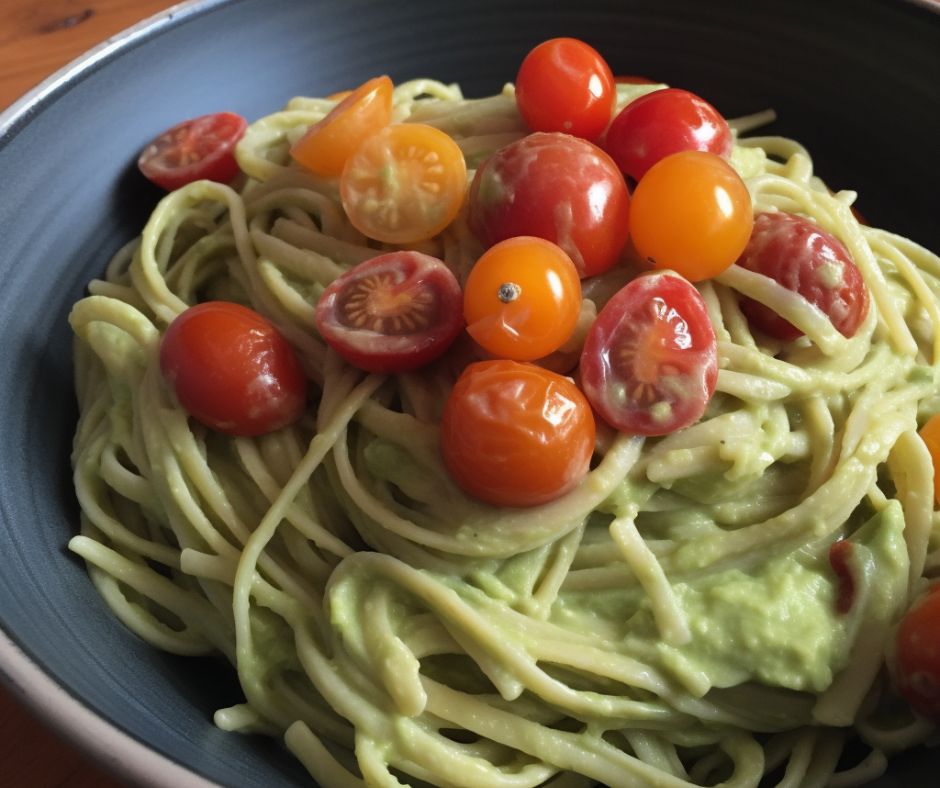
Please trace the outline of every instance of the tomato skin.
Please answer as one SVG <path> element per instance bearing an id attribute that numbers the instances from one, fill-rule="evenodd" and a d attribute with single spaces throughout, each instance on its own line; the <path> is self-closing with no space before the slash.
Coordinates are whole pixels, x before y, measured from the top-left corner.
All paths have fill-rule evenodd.
<path id="1" fill-rule="evenodd" d="M 236 436 L 253 436 L 265 434 L 286 427 L 301 417 L 306 406 L 306 380 L 299 360 L 293 348 L 274 326 L 255 311 L 234 303 L 213 301 L 190 307 L 171 322 L 162 339 L 160 350 L 160 362 L 162 374 L 175 393 L 178 402 L 196 419 L 212 429 Z"/>
<path id="2" fill-rule="evenodd" d="M 741 178 L 727 162 L 715 154 L 697 151 L 683 151 L 666 157 L 649 169 L 635 189 L 631 206 L 631 230 L 633 243 L 638 253 L 656 268 L 673 270 L 692 282 L 716 276 L 737 260 L 746 246 L 753 227 L 753 211 L 750 193 Z"/>
<path id="3" fill-rule="evenodd" d="M 581 358 L 580 373 L 582 388 L 597 413 L 610 425 L 622 431 L 652 436 L 667 434 L 690 425 L 701 417 L 714 391 L 717 380 L 717 338 L 702 297 L 690 283 L 671 272 L 657 272 L 639 276 L 620 289 L 602 309 L 587 335 Z"/>
<path id="4" fill-rule="evenodd" d="M 595 425 L 588 401 L 571 380 L 534 365 L 508 360 L 476 362 L 467 367 L 456 383 L 444 407 L 441 428 L 441 449 L 444 463 L 457 484 L 470 495 L 496 506 L 523 507 L 534 506 L 553 500 L 575 488 L 588 471 L 594 446 Z"/>
<path id="5" fill-rule="evenodd" d="M 144 148 L 138 159 L 138 167 L 144 176 L 158 186 L 168 191 L 172 191 L 192 182 L 203 179 L 225 184 L 229 183 L 238 175 L 240 170 L 234 155 L 235 146 L 244 134 L 248 124 L 244 118 L 232 112 L 220 112 L 186 120 L 161 133 Z"/>
<path id="6" fill-rule="evenodd" d="M 898 628 L 896 638 L 896 676 L 898 689 L 913 709 L 923 716 L 940 722 L 940 595 L 934 587 L 908 610 Z"/>
<path id="7" fill-rule="evenodd" d="M 718 111 L 703 99 L 688 91 L 672 88 L 665 88 L 639 97 L 622 109 L 610 124 L 604 146 L 623 173 L 638 181 L 656 163 L 671 154 L 688 150 L 708 151 L 727 159 L 731 155 L 733 143 L 730 127 Z"/>
<path id="8" fill-rule="evenodd" d="M 869 293 L 861 274 L 844 245 L 834 236 L 809 220 L 793 214 L 778 211 L 759 213 L 755 218 L 752 235 L 737 264 L 773 279 L 786 288 L 799 294 L 828 315 L 835 328 L 846 337 L 854 336 L 867 314 L 869 307 Z M 766 306 L 745 297 L 740 304 L 751 325 L 771 336 L 783 340 L 793 340 L 803 335 L 801 331 Z"/>
<path id="9" fill-rule="evenodd" d="M 555 38 L 538 45 L 524 59 L 516 77 L 516 98 L 520 113 L 531 131 L 563 132 L 587 139 L 595 139 L 601 135 L 610 121 L 616 98 L 613 75 L 607 63 L 599 53 L 584 42 L 571 38 Z"/>
<path id="10" fill-rule="evenodd" d="M 438 258 L 412 251 L 396 251 L 367 260 L 352 268 L 333 281 L 321 295 L 316 308 L 316 325 L 323 339 L 350 364 L 365 370 L 383 374 L 410 371 L 429 363 L 441 355 L 460 333 L 462 326 L 460 286 L 452 272 Z"/>
<path id="11" fill-rule="evenodd" d="M 934 478 L 934 490 L 935 502 L 940 506 L 940 413 L 936 413 L 930 418 L 919 431 L 919 435 L 924 442 L 931 456 L 933 462 Z"/>
<path id="12" fill-rule="evenodd" d="M 582 139 L 559 133 L 534 133 L 497 151 L 477 171 L 471 186 L 469 201 L 469 221 L 472 230 L 487 247 L 520 234 L 539 237 L 559 245 L 572 259 L 582 278 L 603 273 L 617 262 L 628 238 L 630 219 L 630 197 L 623 177 L 609 156 L 596 146 Z"/>

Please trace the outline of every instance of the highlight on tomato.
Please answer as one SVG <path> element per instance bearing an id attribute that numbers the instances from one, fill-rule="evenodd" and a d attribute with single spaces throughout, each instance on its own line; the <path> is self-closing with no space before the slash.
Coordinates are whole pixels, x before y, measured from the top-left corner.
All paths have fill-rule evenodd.
<path id="1" fill-rule="evenodd" d="M 752 231 L 753 221 L 752 201 L 746 186 L 738 174 L 724 159 L 712 153 L 697 151 L 685 151 L 667 156 L 652 167 L 637 184 L 631 204 L 631 231 L 633 243 L 638 253 L 656 268 L 673 270 L 692 282 L 716 276 L 736 261 L 744 250 Z"/>
<path id="2" fill-rule="evenodd" d="M 919 431 L 919 435 L 924 442 L 931 456 L 933 465 L 934 475 L 934 494 L 936 503 L 940 506 L 940 413 L 936 413 L 930 418 Z"/>
<path id="3" fill-rule="evenodd" d="M 935 587 L 923 596 L 907 611 L 898 628 L 896 638 L 896 679 L 898 690 L 916 712 L 935 721 L 940 721 L 940 596 Z"/>
<path id="4" fill-rule="evenodd" d="M 415 123 L 390 125 L 370 137 L 358 147 L 343 169 L 340 185 L 341 201 L 351 223 L 369 238 L 393 244 L 413 243 L 430 238 L 442 231 L 454 220 L 462 206 L 466 192 L 467 170 L 462 151 L 451 137 L 434 127 Z"/>
<path id="5" fill-rule="evenodd" d="M 621 431 L 653 436 L 667 434 L 691 425 L 700 419 L 714 391 L 718 372 L 716 335 L 703 299 L 691 283 L 671 272 L 654 272 L 634 279 L 617 292 L 603 308 L 588 333 L 581 357 L 580 372 L 582 389 L 595 410 L 607 423 Z"/>
<path id="6" fill-rule="evenodd" d="M 445 404 L 441 427 L 441 450 L 445 465 L 456 483 L 471 496 L 497 506 L 526 507 L 546 503 L 572 490 L 588 472 L 595 441 L 595 426 L 590 406 L 582 393 L 570 379 L 531 364 L 507 360 L 471 363 L 459 378 Z"/>
<path id="7" fill-rule="evenodd" d="M 690 150 L 706 151 L 727 158 L 731 157 L 733 138 L 729 125 L 720 113 L 707 101 L 688 91 L 672 88 L 664 88 L 637 98 L 622 109 L 610 124 L 603 146 L 624 174 L 638 181 L 655 164 L 670 154 Z"/>
<path id="8" fill-rule="evenodd" d="M 869 292 L 860 272 L 847 249 L 837 238 L 808 219 L 782 211 L 760 213 L 755 217 L 752 234 L 737 264 L 775 280 L 780 285 L 800 295 L 827 315 L 836 329 L 846 337 L 854 336 L 867 314 L 869 307 Z M 752 326 L 775 338 L 791 341 L 803 335 L 801 331 L 768 307 L 749 298 L 742 298 L 741 307 Z"/>
<path id="9" fill-rule="evenodd" d="M 340 175 L 347 161 L 363 141 L 391 123 L 393 84 L 388 76 L 379 76 L 369 80 L 344 97 L 325 117 L 311 127 L 290 149 L 290 156 L 302 166 L 320 176 L 333 177 Z"/>
<path id="10" fill-rule="evenodd" d="M 541 43 L 528 53 L 519 70 L 516 79 L 516 98 L 519 111 L 530 130 L 545 132 L 562 132 L 587 139 L 595 139 L 603 133 L 610 121 L 616 100 L 614 79 L 610 68 L 602 56 L 588 44 L 574 38 L 556 38 Z"/>
<path id="11" fill-rule="evenodd" d="M 588 141 L 562 133 L 533 133 L 497 151 L 478 169 L 471 186 L 469 200 L 469 221 L 471 228 L 484 245 L 490 246 L 514 236 L 536 236 L 557 244 L 570 256 L 582 278 L 601 274 L 616 264 L 627 241 L 630 222 L 630 197 L 622 174 L 606 153 Z"/>
<path id="12" fill-rule="evenodd" d="M 160 348 L 160 364 L 163 377 L 172 389 L 179 404 L 198 421 L 215 430 L 236 436 L 257 436 L 286 427 L 300 418 L 305 409 L 306 381 L 300 362 L 292 346 L 272 324 L 255 311 L 235 303 L 212 301 L 191 307 L 172 320 L 163 337 Z"/>
<path id="13" fill-rule="evenodd" d="M 333 281 L 322 294 L 316 306 L 316 325 L 323 339 L 350 364 L 370 372 L 393 373 L 410 371 L 429 363 L 441 355 L 460 333 L 462 325 L 460 285 L 450 269 L 439 259 L 414 251 L 395 251 L 368 260 L 352 268 Z"/>
<path id="14" fill-rule="evenodd" d="M 581 305 L 581 288 L 577 270 L 568 255 L 557 245 L 540 238 L 521 236 L 498 243 L 482 255 L 471 270 L 464 287 L 464 316 L 470 336 L 487 351 L 496 356 L 522 361 L 534 360 L 554 352 L 570 338 L 577 324 Z"/>
<path id="15" fill-rule="evenodd" d="M 204 179 L 226 184 L 231 182 L 240 172 L 234 153 L 235 147 L 244 134 L 248 124 L 242 116 L 231 112 L 220 112 L 186 120 L 161 133 L 144 148 L 138 159 L 138 168 L 150 181 L 169 192 L 192 182 Z"/>

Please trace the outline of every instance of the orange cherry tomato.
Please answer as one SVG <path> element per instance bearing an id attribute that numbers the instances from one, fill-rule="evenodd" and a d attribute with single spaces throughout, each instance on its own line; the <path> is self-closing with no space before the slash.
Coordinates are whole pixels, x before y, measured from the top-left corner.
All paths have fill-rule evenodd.
<path id="1" fill-rule="evenodd" d="M 595 439 L 595 424 L 588 401 L 571 380 L 537 366 L 508 360 L 472 363 L 461 375 L 445 404 L 441 427 L 441 447 L 444 463 L 457 484 L 470 495 L 497 506 L 525 507 L 546 503 L 572 490 L 588 472 Z"/>
<path id="2" fill-rule="evenodd" d="M 389 124 L 391 120 L 393 84 L 387 75 L 370 79 L 347 96 L 321 120 L 312 126 L 291 148 L 290 154 L 299 164 L 318 175 L 332 177 L 340 175 L 347 160 L 365 139 Z"/>
<path id="3" fill-rule="evenodd" d="M 940 413 L 933 415 L 924 425 L 919 433 L 926 445 L 933 461 L 934 477 L 934 491 L 936 503 L 940 504 Z"/>
<path id="4" fill-rule="evenodd" d="M 734 263 L 747 245 L 753 226 L 753 211 L 751 198 L 746 186 L 733 168 L 717 154 L 700 151 L 684 151 L 667 156 L 648 170 L 637 185 L 631 206 L 631 233 L 636 250 L 657 268 L 674 270 L 690 281 L 698 281 L 715 276 Z"/>
<path id="5" fill-rule="evenodd" d="M 940 594 L 933 591 L 927 593 L 910 608 L 899 625 L 896 638 L 896 664 L 898 689 L 915 711 L 931 719 L 940 721 Z"/>
<path id="6" fill-rule="evenodd" d="M 521 236 L 498 243 L 481 256 L 472 269 L 464 287 L 464 313 L 468 334 L 492 355 L 523 361 L 534 360 L 554 352 L 569 339 L 577 324 L 581 303 L 580 279 L 576 268 L 568 255 L 558 246 L 541 238 Z"/>
<path id="7" fill-rule="evenodd" d="M 408 123 L 387 126 L 367 139 L 347 162 L 342 174 L 340 188 L 342 204 L 352 224 L 369 238 L 393 244 L 406 244 L 428 239 L 445 229 L 454 220 L 462 205 L 467 186 L 467 170 L 463 154 L 454 140 L 441 130 L 422 124 Z"/>

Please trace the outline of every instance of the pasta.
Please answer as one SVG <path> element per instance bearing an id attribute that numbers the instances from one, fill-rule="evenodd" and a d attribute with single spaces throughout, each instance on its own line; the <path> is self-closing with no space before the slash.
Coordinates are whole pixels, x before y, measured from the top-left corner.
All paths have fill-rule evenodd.
<path id="1" fill-rule="evenodd" d="M 382 251 L 351 226 L 339 208 L 336 184 L 288 164 L 287 147 L 336 102 L 296 97 L 284 110 L 251 124 L 237 151 L 245 183 L 239 190 L 202 180 L 171 193 L 159 204 L 140 237 L 120 251 L 72 312 L 80 418 L 72 457 L 83 526 L 69 547 L 86 561 L 95 586 L 122 623 L 155 646 L 180 655 L 220 654 L 236 668 L 246 701 L 214 715 L 221 729 L 281 736 L 319 785 L 588 786 L 757 786 L 766 775 L 778 786 L 858 785 L 881 773 L 890 754 L 930 739 L 936 728 L 899 704 L 885 666 L 894 625 L 940 565 L 940 524 L 934 511 L 931 460 L 916 428 L 939 407 L 936 378 L 940 354 L 940 259 L 909 240 L 858 223 L 851 212 L 852 192 L 829 193 L 798 143 L 773 137 L 737 138 L 732 158 L 759 210 L 779 209 L 808 216 L 847 245 L 872 295 L 872 307 L 858 333 L 848 340 L 820 312 L 773 281 L 736 266 L 699 285 L 718 337 L 720 366 L 716 393 L 701 422 L 660 439 L 603 432 L 589 478 L 559 500 L 527 510 L 498 510 L 459 493 L 437 457 L 439 412 L 456 374 L 448 364 L 401 375 L 366 374 L 344 364 L 315 332 L 312 304 L 338 273 Z M 232 438 L 203 428 L 176 405 L 161 377 L 157 353 L 163 330 L 188 305 L 211 298 L 246 303 L 269 318 L 298 350 L 315 395 L 298 424 L 259 438 Z M 471 170 L 496 149 L 525 135 L 510 87 L 490 98 L 467 100 L 456 86 L 418 79 L 395 88 L 394 119 L 433 125 L 455 138 Z M 462 214 L 442 234 L 414 248 L 443 259 L 462 281 L 481 251 Z M 753 336 L 738 304 L 741 295 L 763 302 L 807 334 L 786 348 Z M 839 583 L 826 558 L 834 538 L 850 539 L 864 568 L 848 613 L 835 612 Z M 587 318 L 625 279 L 622 266 L 584 288 Z M 620 105 L 657 86 L 619 85 Z M 767 120 L 758 116 L 735 123 L 738 133 Z"/>

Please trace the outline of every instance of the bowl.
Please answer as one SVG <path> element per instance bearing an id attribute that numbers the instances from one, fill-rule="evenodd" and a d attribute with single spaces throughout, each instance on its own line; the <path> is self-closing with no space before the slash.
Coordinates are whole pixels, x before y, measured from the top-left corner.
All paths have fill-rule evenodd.
<path id="1" fill-rule="evenodd" d="M 69 450 L 76 417 L 67 313 L 115 250 L 139 231 L 160 194 L 141 179 L 134 166 L 137 153 L 154 134 L 183 118 L 227 108 L 254 119 L 280 107 L 293 95 L 323 95 L 386 72 L 396 81 L 422 75 L 459 82 L 472 97 L 497 92 L 533 44 L 558 34 L 583 38 L 604 53 L 616 73 L 645 74 L 704 95 L 728 117 L 773 107 L 779 116 L 771 131 L 799 139 L 813 153 L 817 169 L 831 185 L 858 190 L 860 211 L 872 222 L 940 250 L 935 184 L 940 180 L 937 134 L 940 129 L 940 20 L 936 4 L 881 0 L 731 2 L 591 0 L 570 4 L 500 0 L 444 5 L 429 0 L 320 2 L 297 0 L 201 0 L 181 4 L 111 40 L 61 71 L 0 116 L 0 337 L 0 444 L 5 448 L 0 468 L 0 673 L 47 720 L 125 778 L 144 785 L 305 785 L 307 775 L 278 742 L 221 732 L 212 725 L 213 710 L 241 700 L 236 680 L 218 661 L 167 656 L 142 643 L 110 614 L 65 544 L 77 528 L 78 512 L 70 477 Z M 940 764 L 937 753 L 919 750 L 900 756 L 873 786 L 928 785 Z"/>

